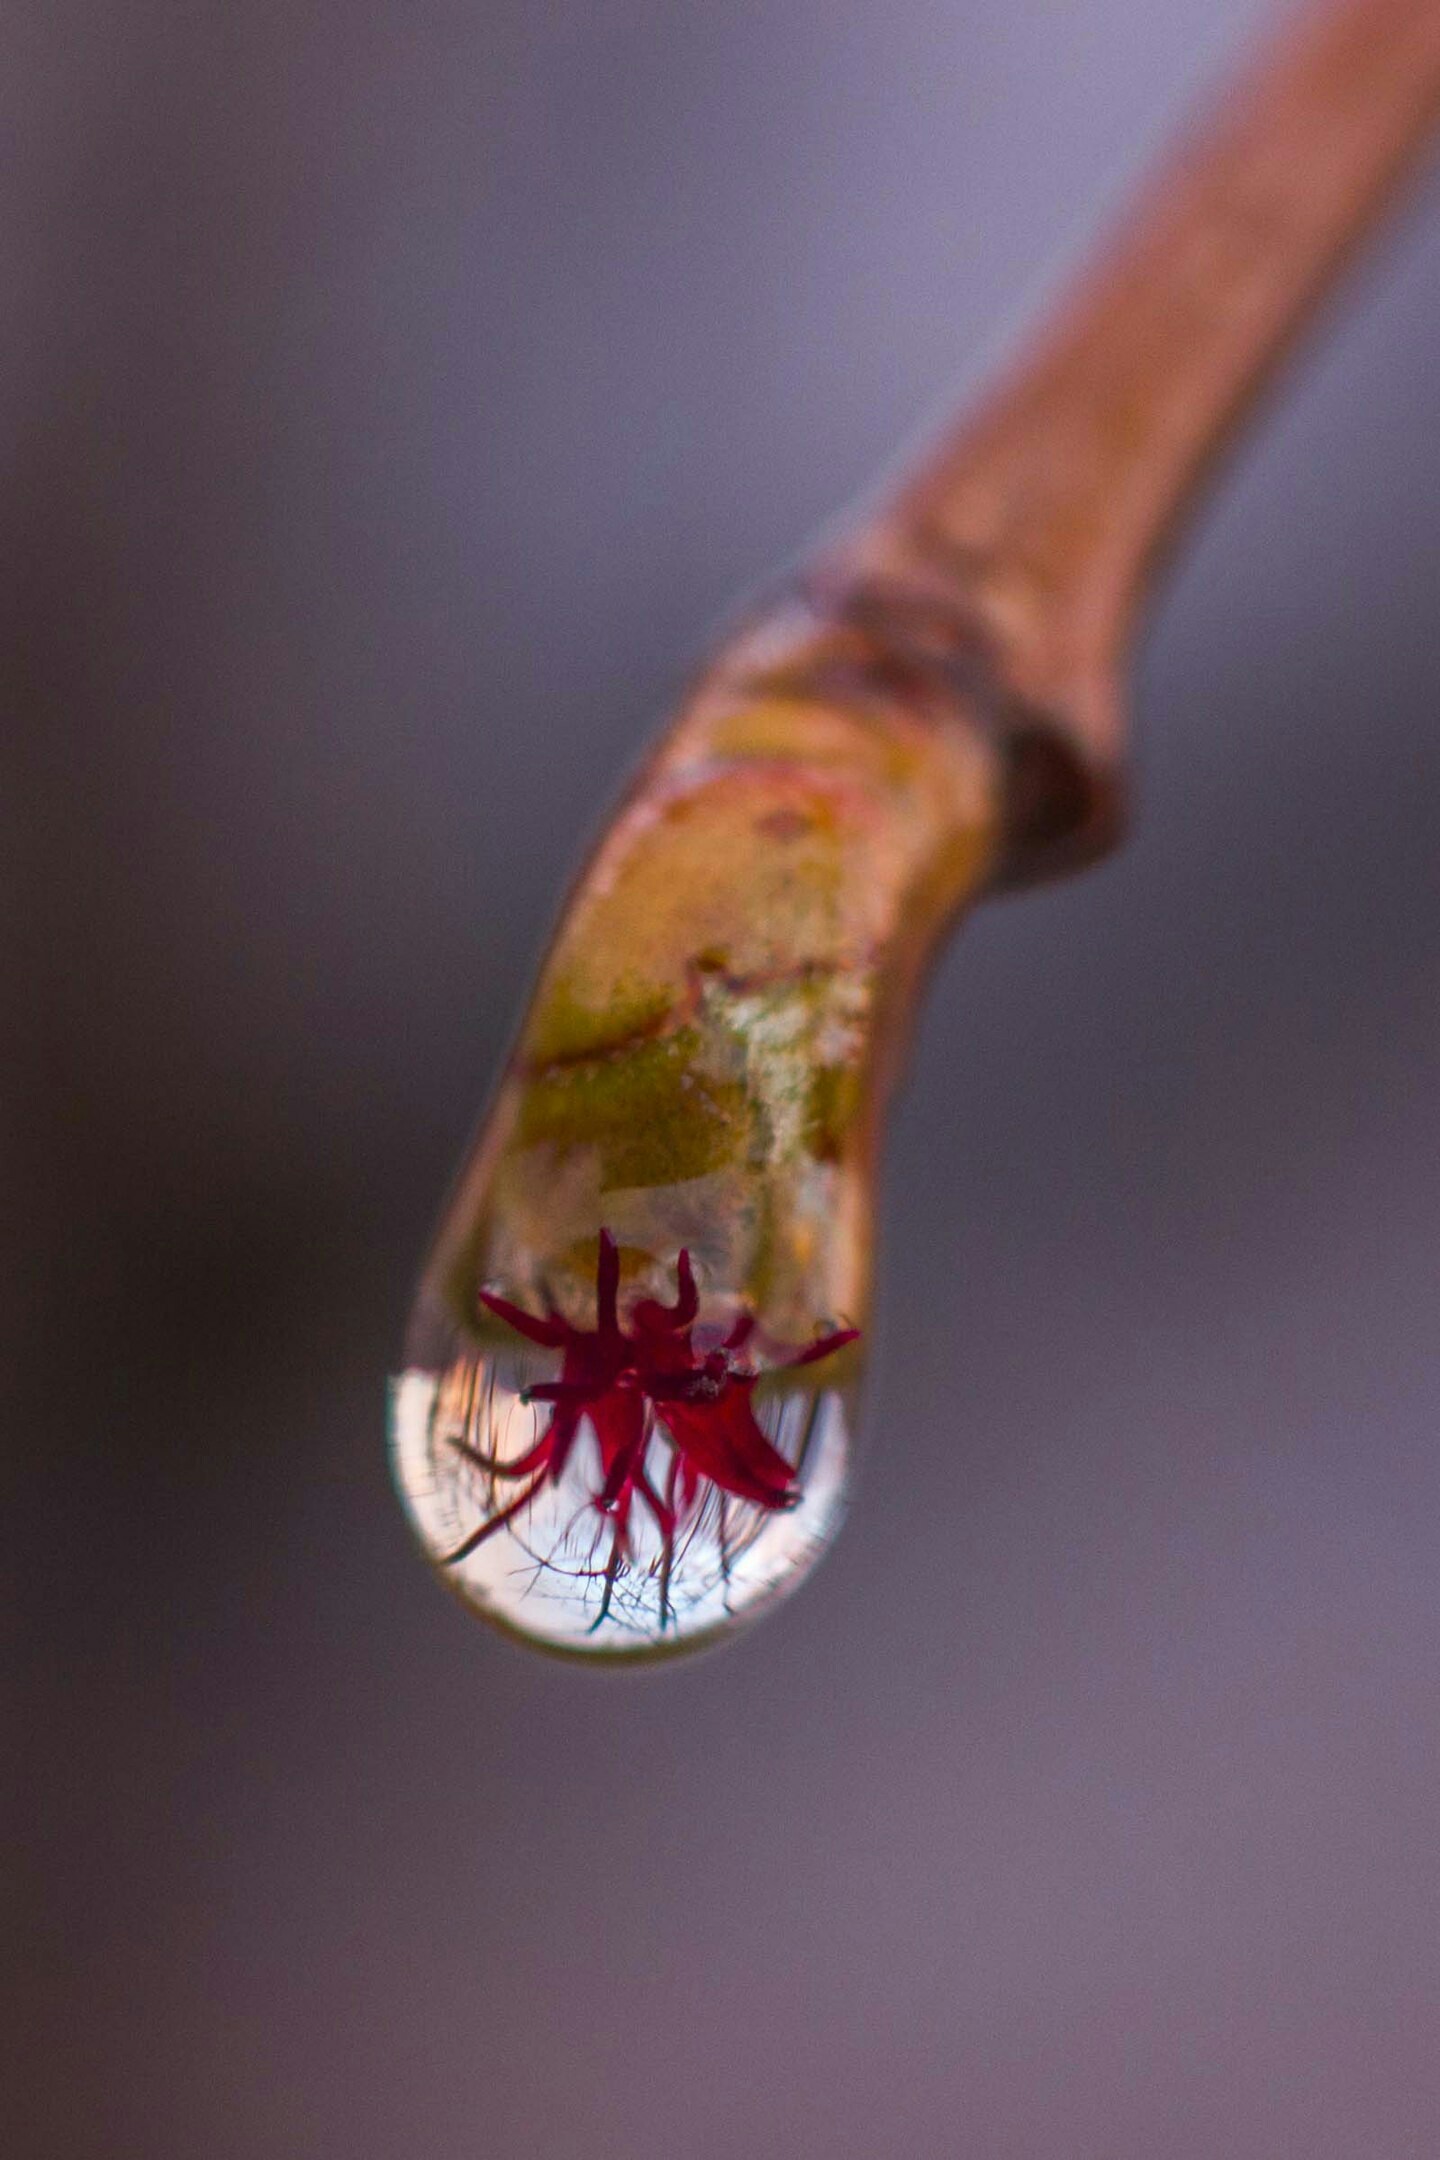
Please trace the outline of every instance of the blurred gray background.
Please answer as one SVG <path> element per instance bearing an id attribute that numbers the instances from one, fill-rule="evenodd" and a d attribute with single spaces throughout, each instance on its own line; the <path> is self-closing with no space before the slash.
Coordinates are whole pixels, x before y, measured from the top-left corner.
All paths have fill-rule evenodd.
<path id="1" fill-rule="evenodd" d="M 793 1605 L 725 1653 L 657 1674 L 607 1678 L 527 1658 L 468 1620 L 427 1578 L 387 1489 L 383 1386 L 432 1216 L 501 1054 L 560 885 L 715 620 L 986 364 L 1163 133 L 1266 11 L 1251 0 L 697 0 L 19 1 L 5 27 L 4 774 L 0 795 L 6 1523 L 2 2145 L 17 2160 L 380 2160 L 445 2153 L 541 2159 L 1429 2160 L 1440 2147 L 1440 1340 L 1439 430 L 1440 186 L 1428 182 L 1362 263 L 1195 528 L 1155 617 L 1135 687 L 1144 732 L 1133 843 L 1098 873 L 983 913 L 941 968 L 894 1137 L 867 1468 L 841 1545 Z"/>

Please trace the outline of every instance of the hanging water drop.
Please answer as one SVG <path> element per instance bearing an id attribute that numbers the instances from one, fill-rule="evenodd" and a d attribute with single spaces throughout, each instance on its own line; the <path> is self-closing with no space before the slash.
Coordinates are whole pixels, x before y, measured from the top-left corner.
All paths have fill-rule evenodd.
<path id="1" fill-rule="evenodd" d="M 641 1286 L 657 1269 L 600 1231 L 592 1308 L 582 1325 L 554 1306 L 534 1313 L 491 1289 L 479 1291 L 485 1333 L 478 1343 L 452 1342 L 443 1362 L 412 1365 L 396 1383 L 393 1428 L 397 1475 L 417 1531 L 432 1561 L 457 1594 L 483 1614 L 549 1648 L 622 1656 L 695 1646 L 746 1620 L 799 1581 L 826 1546 L 841 1518 L 850 1418 L 837 1371 L 857 1332 L 832 1328 L 798 1349 L 768 1340 L 751 1310 L 702 1293 L 687 1248 L 676 1257 L 674 1299 L 621 1294 L 622 1268 Z"/>

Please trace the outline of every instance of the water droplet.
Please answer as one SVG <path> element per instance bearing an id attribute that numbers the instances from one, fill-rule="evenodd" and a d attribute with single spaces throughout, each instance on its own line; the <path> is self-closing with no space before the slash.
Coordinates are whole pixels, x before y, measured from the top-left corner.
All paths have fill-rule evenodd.
<path id="1" fill-rule="evenodd" d="M 818 1330 L 807 1344 L 775 1342 L 746 1303 L 697 1279 L 686 1248 L 658 1263 L 601 1233 L 588 1248 L 596 1256 L 586 1292 L 515 1297 L 484 1288 L 475 1295 L 476 1327 L 459 1328 L 431 1292 L 423 1293 L 411 1330 L 410 1360 L 392 1388 L 391 1438 L 395 1475 L 415 1532 L 440 1577 L 472 1609 L 541 1647 L 601 1657 L 636 1657 L 701 1646 L 744 1624 L 800 1582 L 830 1542 L 842 1518 L 851 1426 L 846 1373 L 854 1331 Z"/>

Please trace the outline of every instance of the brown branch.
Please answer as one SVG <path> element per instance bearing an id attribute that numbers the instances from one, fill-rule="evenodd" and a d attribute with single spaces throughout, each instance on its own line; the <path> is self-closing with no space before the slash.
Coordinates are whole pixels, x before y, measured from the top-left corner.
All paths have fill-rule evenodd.
<path id="1" fill-rule="evenodd" d="M 396 1415 L 396 1460 L 418 1532 L 452 1589 L 510 1629 L 583 1654 L 650 1655 L 724 1632 L 804 1573 L 835 1523 L 847 1390 L 864 1350 L 878 1141 L 888 1092 L 927 957 L 956 911 L 991 889 L 1099 852 L 1116 827 L 1121 746 L 1119 667 L 1144 574 L 1208 458 L 1423 131 L 1440 91 L 1440 0 L 1347 0 L 1294 28 L 1179 158 L 1021 366 L 892 501 L 727 644 L 699 681 L 571 892 L 501 1091 L 449 1208 L 417 1301 Z M 436 1404 L 474 1397 L 477 1360 L 490 1365 L 486 1446 L 457 1445 Z M 560 1373 L 517 1390 L 516 1342 L 561 1354 Z M 664 1502 L 644 1467 L 651 1442 L 673 1452 Z M 609 1553 L 603 1568 L 572 1556 L 575 1522 Z M 473 1471 L 496 1464 L 476 1523 Z M 719 1349 L 689 1334 L 702 1302 Z M 554 1405 L 542 1434 L 525 1424 L 535 1399 Z M 754 1518 L 734 1541 L 731 1509 Z"/>

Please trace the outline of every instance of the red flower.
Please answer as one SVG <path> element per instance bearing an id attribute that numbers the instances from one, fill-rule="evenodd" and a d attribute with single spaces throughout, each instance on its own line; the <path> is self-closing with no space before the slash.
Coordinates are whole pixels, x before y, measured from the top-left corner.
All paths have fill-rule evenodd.
<path id="1" fill-rule="evenodd" d="M 478 1294 L 485 1307 L 533 1344 L 564 1353 L 560 1376 L 525 1389 L 521 1400 L 552 1405 L 549 1423 L 526 1453 L 505 1463 L 456 1440 L 459 1451 L 494 1477 L 518 1482 L 520 1490 L 446 1558 L 455 1564 L 525 1510 L 547 1483 L 559 1484 L 585 1421 L 599 1443 L 600 1479 L 592 1504 L 612 1525 L 613 1535 L 598 1626 L 608 1611 L 614 1584 L 627 1556 L 630 1511 L 638 1497 L 660 1530 L 664 1551 L 661 1624 L 666 1620 L 669 1569 L 677 1527 L 693 1516 L 710 1488 L 772 1513 L 794 1507 L 801 1496 L 794 1468 L 763 1433 L 750 1401 L 760 1373 L 737 1356 L 754 1331 L 754 1315 L 741 1310 L 722 1339 L 707 1349 L 695 1341 L 699 1299 L 688 1250 L 677 1255 L 677 1299 L 669 1307 L 649 1298 L 637 1301 L 624 1327 L 618 1312 L 619 1252 L 613 1236 L 603 1228 L 599 1237 L 595 1329 L 579 1329 L 555 1310 L 539 1318 L 487 1289 Z M 854 1328 L 825 1333 L 777 1369 L 786 1371 L 828 1356 L 858 1337 Z M 659 1423 L 672 1452 L 664 1494 L 651 1481 L 646 1460 Z"/>

